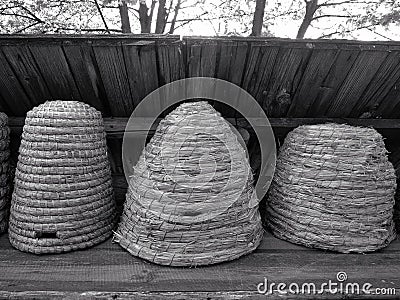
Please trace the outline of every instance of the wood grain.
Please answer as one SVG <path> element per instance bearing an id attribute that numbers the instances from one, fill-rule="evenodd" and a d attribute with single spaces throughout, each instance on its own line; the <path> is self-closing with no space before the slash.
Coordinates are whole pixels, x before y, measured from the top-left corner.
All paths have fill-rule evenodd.
<path id="1" fill-rule="evenodd" d="M 156 51 L 155 42 L 150 41 L 145 43 L 144 42 L 130 43 L 123 44 L 123 49 L 127 73 L 134 106 L 137 106 L 143 98 L 159 87 L 156 60 Z"/>
<path id="2" fill-rule="evenodd" d="M 28 96 L 19 81 L 13 70 L 8 63 L 4 54 L 0 51 L 0 61 L 1 65 L 0 70 L 0 94 L 3 101 L 1 106 L 4 112 L 10 115 L 19 116 L 24 116 L 31 106 L 30 100 Z"/>
<path id="3" fill-rule="evenodd" d="M 348 281 L 362 283 L 368 282 L 377 287 L 393 287 L 399 290 L 400 284 L 398 258 L 400 254 L 400 243 L 398 239 L 382 251 L 363 255 L 355 254 L 346 255 L 305 248 L 276 239 L 266 232 L 262 243 L 258 249 L 253 253 L 234 261 L 206 267 L 190 268 L 175 268 L 155 265 L 134 257 L 109 240 L 90 249 L 57 255 L 45 255 L 37 256 L 12 249 L 5 234 L 0 239 L 0 267 L 3 272 L 0 273 L 0 284 L 2 292 L 17 292 L 38 291 L 79 293 L 86 292 L 127 292 L 150 293 L 179 292 L 183 293 L 194 292 L 210 293 L 218 296 L 214 293 L 247 292 L 257 296 L 257 284 L 263 281 L 265 276 L 270 282 L 299 283 L 311 282 L 318 284 L 331 280 L 335 280 L 337 272 L 347 272 Z"/>
<path id="4" fill-rule="evenodd" d="M 293 117 L 300 117 L 309 116 L 308 112 L 311 106 L 316 100 L 323 82 L 334 64 L 337 54 L 337 50 L 323 49 L 314 49 L 305 70 L 303 74 L 298 88 L 292 97 L 293 99 L 290 108 L 288 112 L 288 116 Z"/>
<path id="5" fill-rule="evenodd" d="M 332 66 L 329 72 L 324 79 L 318 93 L 317 97 L 309 109 L 307 115 L 314 117 L 323 117 L 327 115 L 326 113 L 328 109 L 331 105 L 338 91 L 357 58 L 360 52 L 359 49 L 340 49 Z"/>
<path id="6" fill-rule="evenodd" d="M 10 65 L 18 77 L 18 79 L 27 95 L 29 98 L 29 105 L 25 108 L 28 109 L 32 106 L 42 103 L 46 100 L 51 98 L 50 92 L 44 79 L 40 72 L 40 71 L 27 45 L 22 45 L 20 46 L 5 46 L 1 47 L 5 57 L 8 61 Z"/>
<path id="7" fill-rule="evenodd" d="M 75 82 L 61 45 L 34 44 L 29 46 L 29 48 L 50 92 L 53 100 L 80 100 L 82 99 Z"/>
<path id="8" fill-rule="evenodd" d="M 359 100 L 362 94 L 376 74 L 380 66 L 383 62 L 388 54 L 387 52 L 373 51 L 362 51 L 354 63 L 351 70 L 342 84 L 342 85 L 338 91 L 336 96 L 332 101 L 330 106 L 327 111 L 327 117 L 349 117 L 352 110 Z"/>
<path id="9" fill-rule="evenodd" d="M 400 42 L 368 42 L 337 40 L 295 40 L 268 38 L 214 37 L 185 37 L 181 40 L 176 36 L 134 35 L 80 36 L 50 36 L 0 36 L 0 46 L 6 63 L 0 75 L 4 103 L 0 107 L 11 115 L 21 116 L 34 106 L 48 99 L 80 99 L 101 110 L 104 116 L 125 117 L 130 115 L 135 106 L 149 93 L 160 86 L 186 77 L 205 76 L 220 78 L 241 86 L 255 98 L 270 117 L 358 117 L 373 110 L 371 117 L 398 118 L 400 114 L 399 64 Z M 231 109 L 222 109 L 226 117 L 236 117 L 236 112 Z"/>
<path id="10" fill-rule="evenodd" d="M 101 77 L 106 92 L 110 110 L 112 116 L 130 116 L 134 108 L 134 101 L 132 97 L 124 59 L 123 51 L 121 45 L 109 46 L 100 44 L 102 45 L 94 45 L 93 47 L 97 64 Z"/>
<path id="11" fill-rule="evenodd" d="M 371 112 L 371 117 L 380 117 L 383 110 L 379 111 L 380 106 L 385 97 L 400 79 L 400 52 L 390 52 L 387 56 L 370 83 L 367 87 L 363 93 L 363 95 L 359 98 L 350 114 L 351 117 L 360 117 L 363 113 L 367 112 Z"/>
<path id="12" fill-rule="evenodd" d="M 94 56 L 93 50 L 90 44 L 64 44 L 63 47 L 64 52 L 74 78 L 78 89 L 81 96 L 84 101 L 97 109 L 105 112 L 110 110 L 107 100 L 102 81 Z"/>

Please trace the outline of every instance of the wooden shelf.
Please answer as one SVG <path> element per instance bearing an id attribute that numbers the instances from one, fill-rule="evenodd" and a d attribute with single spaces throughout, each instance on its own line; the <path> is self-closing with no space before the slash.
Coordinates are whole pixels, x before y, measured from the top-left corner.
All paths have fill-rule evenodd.
<path id="1" fill-rule="evenodd" d="M 374 287 L 395 288 L 398 296 L 400 293 L 400 239 L 395 241 L 385 249 L 377 252 L 365 254 L 340 254 L 297 246 L 275 238 L 266 232 L 262 244 L 254 253 L 234 261 L 206 267 L 190 268 L 182 268 L 159 266 L 142 260 L 132 256 L 110 240 L 89 249 L 56 255 L 45 255 L 39 256 L 21 252 L 12 248 L 5 233 L 0 238 L 0 298 L 38 298 L 42 299 L 91 297 L 121 299 L 132 297 L 139 299 L 234 299 L 251 297 L 257 299 L 265 299 L 265 295 L 257 293 L 257 284 L 267 278 L 269 282 L 299 283 L 311 282 L 317 285 L 330 280 L 335 281 L 337 272 L 346 272 L 348 276 L 347 282 L 353 282 L 361 284 L 368 282 Z M 325 294 L 323 298 L 343 298 L 344 295 Z M 285 297 L 276 292 L 271 299 Z"/>

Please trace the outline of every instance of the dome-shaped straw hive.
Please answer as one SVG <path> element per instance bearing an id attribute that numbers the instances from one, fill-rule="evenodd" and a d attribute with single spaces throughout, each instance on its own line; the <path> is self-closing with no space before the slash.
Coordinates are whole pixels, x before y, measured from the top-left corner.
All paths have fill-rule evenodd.
<path id="1" fill-rule="evenodd" d="M 10 131 L 8 127 L 8 118 L 6 114 L 0 112 L 0 233 L 2 233 L 6 230 L 8 222 L 9 202 L 9 198 L 8 191 L 9 193 L 8 178 L 9 164 L 8 160 L 10 155 L 9 146 L 9 135 Z"/>
<path id="2" fill-rule="evenodd" d="M 279 153 L 276 170 L 267 201 L 267 224 L 275 236 L 292 242 L 310 247 L 325 249 L 346 253 L 351 252 L 368 252 L 387 246 L 395 237 L 394 225 L 392 220 L 396 180 L 393 166 L 388 160 L 384 143 L 380 134 L 373 129 L 334 124 L 301 126 L 289 133 Z"/>
<path id="3" fill-rule="evenodd" d="M 400 160 L 399 160 L 395 163 L 395 167 L 397 179 L 397 188 L 395 196 L 395 201 L 394 216 L 394 220 L 396 228 L 398 233 L 400 233 Z"/>
<path id="4" fill-rule="evenodd" d="M 23 130 L 19 159 L 15 176 L 15 184 L 12 200 L 10 217 L 9 236 L 11 244 L 18 249 L 38 254 L 64 252 L 89 247 L 106 239 L 111 235 L 115 220 L 115 205 L 111 183 L 111 175 L 107 152 L 104 128 L 101 113 L 88 105 L 77 101 L 49 101 L 28 112 Z"/>
<path id="5" fill-rule="evenodd" d="M 256 249 L 262 239 L 263 231 L 258 208 L 258 201 L 252 185 L 253 179 L 244 147 L 239 143 L 238 138 L 230 126 L 211 105 L 204 101 L 183 103 L 161 121 L 153 137 L 143 151 L 131 177 L 123 214 L 114 240 L 134 255 L 158 264 L 177 266 L 193 266 L 211 264 L 235 259 Z"/>

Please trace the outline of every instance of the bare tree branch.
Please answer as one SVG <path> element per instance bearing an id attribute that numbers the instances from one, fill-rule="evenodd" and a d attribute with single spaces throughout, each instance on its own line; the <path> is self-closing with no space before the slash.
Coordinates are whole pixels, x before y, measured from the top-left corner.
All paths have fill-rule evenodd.
<path id="1" fill-rule="evenodd" d="M 347 0 L 343 0 L 345 1 L 333 2 L 328 2 L 328 1 L 324 3 L 319 4 L 318 7 L 323 7 L 334 6 L 346 4 L 364 4 L 379 3 L 376 1 L 361 1 Z"/>
<path id="2" fill-rule="evenodd" d="M 327 34 L 325 34 L 319 37 L 318 39 L 331 38 L 333 35 L 338 34 L 349 33 L 356 30 L 367 29 L 372 27 L 376 25 L 370 24 L 368 25 L 361 26 L 355 29 L 349 29 L 342 31 L 337 31 Z"/>
<path id="3" fill-rule="evenodd" d="M 391 38 L 389 38 L 389 37 L 377 32 L 378 31 L 373 30 L 370 28 L 366 28 L 366 29 L 375 34 L 386 39 L 390 41 L 395 41 Z"/>
<path id="4" fill-rule="evenodd" d="M 37 25 L 41 24 L 43 22 L 36 21 L 38 22 L 33 23 L 28 25 L 23 28 L 16 31 L 13 33 L 16 34 L 21 33 L 28 29 Z"/>
<path id="5" fill-rule="evenodd" d="M 344 15 L 339 15 L 331 14 L 333 15 L 326 14 L 328 15 L 321 15 L 313 17 L 312 20 L 315 20 L 323 18 L 350 18 L 354 16 Z"/>
<path id="6" fill-rule="evenodd" d="M 75 31 L 92 32 L 105 32 L 106 30 L 107 29 L 99 28 L 72 28 L 64 27 L 60 27 L 57 29 L 68 31 Z M 116 32 L 120 33 L 123 31 L 119 29 L 108 29 L 108 31 L 112 32 Z"/>

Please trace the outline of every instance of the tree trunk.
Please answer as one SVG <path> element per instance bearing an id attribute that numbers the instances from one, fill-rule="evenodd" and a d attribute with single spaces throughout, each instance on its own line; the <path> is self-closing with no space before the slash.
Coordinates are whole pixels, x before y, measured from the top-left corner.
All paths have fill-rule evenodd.
<path id="1" fill-rule="evenodd" d="M 178 0 L 178 1 L 176 5 L 174 10 L 174 14 L 173 18 L 171 22 L 169 33 L 169 34 L 173 34 L 175 29 L 176 22 L 179 11 L 180 10 L 181 0 Z"/>
<path id="2" fill-rule="evenodd" d="M 319 6 L 318 5 L 318 0 L 305 0 L 306 4 L 306 11 L 302 22 L 300 27 L 299 28 L 296 38 L 301 39 L 303 39 L 314 17 L 314 15 Z"/>
<path id="3" fill-rule="evenodd" d="M 141 33 L 150 33 L 151 27 L 151 20 L 148 14 L 148 8 L 145 1 L 140 1 L 139 12 L 139 17 L 141 28 Z"/>
<path id="4" fill-rule="evenodd" d="M 128 11 L 128 7 L 126 2 L 125 1 L 121 1 L 119 5 L 119 11 L 121 19 L 121 28 L 123 33 L 131 33 L 131 29 Z"/>
<path id="5" fill-rule="evenodd" d="M 256 6 L 254 14 L 252 30 L 251 36 L 259 36 L 261 35 L 263 23 L 266 0 L 257 0 L 256 2 Z"/>
<path id="6" fill-rule="evenodd" d="M 159 4 L 158 8 L 156 24 L 155 32 L 156 34 L 160 34 L 164 33 L 165 28 L 166 24 L 166 17 L 167 13 L 165 5 L 166 5 L 166 0 L 159 0 Z"/>

